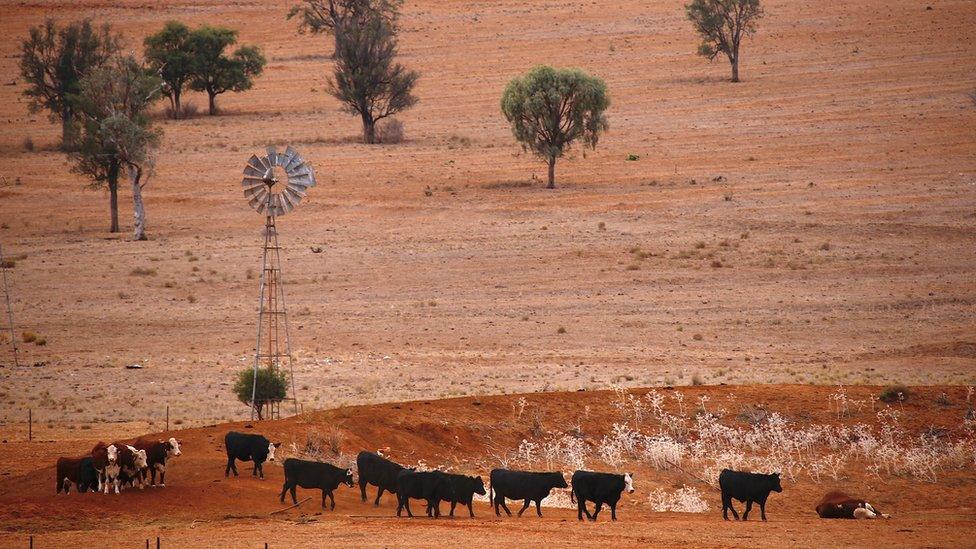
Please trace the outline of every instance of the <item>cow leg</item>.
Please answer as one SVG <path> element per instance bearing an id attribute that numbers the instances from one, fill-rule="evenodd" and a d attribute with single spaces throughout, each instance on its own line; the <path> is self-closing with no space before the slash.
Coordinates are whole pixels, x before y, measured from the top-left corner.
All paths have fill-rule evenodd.
<path id="1" fill-rule="evenodd" d="M 114 488 L 115 494 L 120 494 L 120 483 L 119 478 L 120 477 L 116 476 L 113 482 L 114 482 Z"/>
<path id="2" fill-rule="evenodd" d="M 469 514 L 470 518 L 475 518 L 475 516 L 473 510 L 473 503 L 474 502 L 470 501 L 466 504 L 469 510 Z"/>
<path id="3" fill-rule="evenodd" d="M 732 513 L 735 520 L 739 520 L 739 516 L 736 510 L 732 504 L 731 497 L 723 496 L 723 516 L 724 520 L 728 520 L 728 512 L 730 509 Z"/>
<path id="4" fill-rule="evenodd" d="M 228 462 L 225 471 L 225 478 L 229 477 L 229 473 L 233 470 L 235 477 L 238 476 L 238 472 L 236 468 L 235 461 L 233 457 L 228 457 Z"/>
<path id="5" fill-rule="evenodd" d="M 502 507 L 506 512 L 507 516 L 511 517 L 513 515 L 512 514 L 505 501 L 505 497 L 501 496 L 500 498 L 499 496 L 500 503 Z"/>
<path id="6" fill-rule="evenodd" d="M 503 496 L 499 495 L 494 495 L 494 499 L 491 503 L 494 508 L 494 509 L 496 516 L 500 516 L 500 510 L 499 499 L 503 499 Z"/>
<path id="7" fill-rule="evenodd" d="M 616 503 L 617 502 L 609 504 L 609 505 L 611 512 L 612 521 L 616 521 L 617 519 L 615 511 L 616 509 Z"/>
<path id="8" fill-rule="evenodd" d="M 451 504 L 449 514 L 450 517 L 454 517 L 454 514 L 457 503 L 456 501 L 452 501 Z"/>
<path id="9" fill-rule="evenodd" d="M 358 481 L 361 492 L 361 502 L 367 502 L 366 486 L 367 484 L 365 480 L 361 475 Z"/>
<path id="10" fill-rule="evenodd" d="M 537 511 L 537 513 L 538 517 L 542 517 L 541 508 L 541 499 L 537 499 L 536 501 L 535 499 L 535 504 Z"/>
<path id="11" fill-rule="evenodd" d="M 521 517 L 524 511 L 529 507 L 531 500 L 525 498 L 523 507 L 521 508 L 517 514 L 518 517 Z"/>
<path id="12" fill-rule="evenodd" d="M 282 490 L 279 497 L 279 501 L 283 504 L 285 495 L 288 490 L 288 480 L 286 479 L 283 484 Z"/>
<path id="13" fill-rule="evenodd" d="M 761 517 L 762 521 L 766 521 L 767 519 L 766 515 L 765 514 L 765 500 L 763 500 L 759 502 L 759 504 L 761 513 Z M 872 518 L 874 517 L 869 517 Z"/>
<path id="14" fill-rule="evenodd" d="M 748 516 L 751 510 L 753 504 L 753 500 L 747 500 L 745 510 L 742 516 L 742 520 L 744 521 L 748 520 Z"/>
<path id="15" fill-rule="evenodd" d="M 440 513 L 439 508 L 440 500 L 436 498 L 433 500 L 434 516 L 435 519 L 440 517 Z"/>
<path id="16" fill-rule="evenodd" d="M 102 479 L 104 472 L 101 470 L 97 470 L 96 473 L 97 484 L 97 488 L 96 492 L 101 492 L 102 490 L 102 483 L 103 485 Z"/>
<path id="17" fill-rule="evenodd" d="M 264 480 L 263 467 L 263 463 L 259 463 L 256 467 L 260 479 Z"/>
<path id="18" fill-rule="evenodd" d="M 584 498 L 577 497 L 578 507 L 578 520 L 582 521 L 584 513 L 588 519 L 593 520 L 593 518 L 590 514 L 586 507 Z"/>
<path id="19" fill-rule="evenodd" d="M 379 506 L 380 503 L 380 499 L 384 491 L 384 487 L 379 487 L 378 490 L 376 498 L 374 504 L 374 506 Z M 365 501 L 365 496 L 364 494 L 364 497 L 363 501 Z M 364 493 L 365 494 L 365 490 Z"/>
<path id="20" fill-rule="evenodd" d="M 413 515 L 410 509 L 409 504 L 409 497 L 405 497 L 404 500 L 403 505 L 406 510 L 408 514 L 408 517 L 413 517 Z"/>
<path id="21" fill-rule="evenodd" d="M 595 510 L 592 516 L 592 520 L 596 522 L 598 515 L 601 511 L 603 506 L 603 502 L 597 502 L 596 505 Z"/>
<path id="22" fill-rule="evenodd" d="M 401 517 L 401 511 L 403 507 L 403 501 L 399 492 L 397 494 L 397 512 L 396 510 L 397 517 Z"/>
<path id="23" fill-rule="evenodd" d="M 330 510 L 334 511 L 335 507 L 334 493 L 331 490 L 328 494 L 330 499 Z"/>
<path id="24" fill-rule="evenodd" d="M 160 483 L 159 486 L 161 487 L 165 487 L 165 466 L 161 466 L 159 470 L 160 479 Z M 155 473 L 153 476 L 153 481 L 155 484 Z"/>

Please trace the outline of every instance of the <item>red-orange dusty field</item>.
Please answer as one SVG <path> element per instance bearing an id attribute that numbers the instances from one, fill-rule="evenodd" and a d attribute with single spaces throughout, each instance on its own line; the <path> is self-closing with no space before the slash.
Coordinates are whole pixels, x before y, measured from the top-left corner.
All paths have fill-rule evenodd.
<path id="1" fill-rule="evenodd" d="M 252 478 L 245 463 L 238 478 L 224 479 L 223 435 L 230 429 L 248 430 L 242 422 L 159 434 L 179 437 L 184 455 L 170 463 L 166 488 L 124 491 L 121 495 L 54 494 L 54 456 L 84 453 L 96 438 L 4 444 L 0 459 L 5 478 L 0 482 L 0 516 L 4 516 L 0 546 L 20 546 L 32 532 L 38 546 L 98 546 L 109 541 L 136 546 L 149 537 L 161 536 L 165 547 L 261 547 L 265 540 L 272 547 L 316 547 L 325 545 L 404 546 L 510 544 L 576 545 L 580 544 L 730 546 L 874 546 L 882 538 L 890 546 L 958 547 L 971 545 L 976 519 L 971 497 L 976 484 L 972 463 L 963 470 L 942 472 L 936 483 L 895 476 L 876 477 L 855 466 L 845 470 L 839 480 L 784 482 L 784 493 L 772 495 L 767 507 L 769 522 L 722 522 L 718 495 L 679 469 L 659 470 L 636 461 L 620 466 L 635 471 L 635 494 L 623 496 L 616 522 L 578 523 L 571 509 L 544 507 L 544 518 L 496 519 L 484 502 L 475 505 L 476 518 L 439 519 L 395 519 L 395 501 L 386 494 L 379 509 L 359 502 L 358 489 L 339 487 L 335 512 L 320 510 L 317 491 L 299 490 L 299 498 L 313 497 L 299 508 L 269 515 L 287 506 L 277 502 L 282 476 L 279 465 L 267 463 L 265 481 Z M 534 437 L 529 415 L 540 418 L 544 430 L 564 429 L 586 413 L 582 436 L 587 444 L 598 444 L 598 435 L 621 418 L 612 391 L 526 395 L 526 413 L 520 422 L 515 415 L 516 396 L 479 397 L 343 408 L 254 425 L 254 430 L 283 443 L 279 457 L 287 457 L 292 441 L 302 446 L 309 433 L 329 433 L 337 426 L 343 454 L 385 446 L 393 459 L 412 465 L 418 462 L 484 476 L 498 463 L 499 448 L 516 448 L 520 439 Z M 721 423 L 740 427 L 744 421 L 737 411 L 752 403 L 782 414 L 798 426 L 874 423 L 874 413 L 865 409 L 839 420 L 827 407 L 833 388 L 801 386 L 681 388 L 687 403 L 708 395 L 711 405 L 730 408 Z M 895 405 L 908 432 L 947 427 L 955 439 L 965 412 L 963 388 L 937 387 L 915 390 L 906 402 Z M 838 488 L 867 497 L 876 507 L 894 516 L 890 521 L 822 521 L 812 510 L 822 493 Z M 683 485 L 699 486 L 711 509 L 705 513 L 653 513 L 647 497 L 654 489 L 672 490 Z M 851 399 L 875 399 L 879 387 L 849 388 Z M 952 404 L 934 404 L 944 391 Z"/>
<path id="2" fill-rule="evenodd" d="M 752 400 L 775 401 L 797 419 L 824 413 L 838 386 L 852 386 L 863 406 L 889 384 L 921 385 L 914 435 L 941 419 L 957 429 L 967 386 L 976 384 L 976 103 L 976 10 L 970 0 L 824 2 L 767 0 L 758 33 L 744 43 L 741 84 L 728 83 L 728 64 L 702 60 L 681 0 L 627 2 L 567 0 L 563 2 L 407 0 L 402 11 L 401 61 L 422 73 L 416 107 L 401 115 L 407 140 L 397 145 L 360 145 L 360 126 L 324 91 L 331 67 L 329 39 L 299 34 L 285 15 L 294 1 L 37 1 L 0 5 L 0 247 L 16 264 L 9 272 L 17 332 L 35 332 L 47 345 L 21 345 L 22 367 L 11 366 L 8 342 L 0 338 L 0 489 L 2 545 L 22 546 L 27 532 L 36 532 L 41 547 L 141 541 L 162 531 L 168 545 L 428 545 L 466 542 L 576 544 L 581 540 L 654 545 L 973 545 L 972 466 L 931 482 L 856 472 L 850 484 L 897 511 L 893 523 L 820 523 L 810 512 L 822 486 L 801 480 L 776 499 L 769 524 L 721 524 L 713 497 L 708 515 L 651 513 L 645 491 L 629 500 L 620 523 L 577 524 L 567 510 L 553 509 L 543 521 L 398 521 L 347 516 L 391 513 L 358 505 L 349 490 L 339 493 L 340 510 L 299 525 L 299 511 L 270 520 L 279 468 L 267 482 L 222 480 L 214 439 L 249 412 L 230 392 L 234 374 L 253 359 L 262 220 L 241 197 L 240 176 L 246 159 L 266 146 L 292 144 L 315 165 L 320 181 L 298 211 L 279 220 L 299 400 L 311 414 L 266 426 L 292 438 L 341 418 L 347 451 L 390 444 L 435 461 L 450 458 L 436 415 L 418 417 L 424 406 L 456 413 L 447 434 L 482 429 L 516 447 L 526 427 L 510 423 L 512 398 L 482 396 L 520 393 L 574 419 L 593 389 L 704 385 L 737 394 L 734 416 Z M 171 121 L 158 114 L 164 134 L 155 173 L 145 190 L 149 242 L 131 241 L 131 196 L 121 190 L 123 234 L 109 234 L 107 192 L 89 189 L 56 146 L 61 130 L 41 113 L 29 114 L 16 59 L 27 30 L 50 16 L 63 20 L 89 17 L 114 24 L 134 51 L 168 19 L 239 28 L 241 43 L 260 45 L 270 62 L 251 91 L 219 96 L 220 116 Z M 544 190 L 545 165 L 517 147 L 498 107 L 507 81 L 540 63 L 579 67 L 607 81 L 610 130 L 584 158 L 578 148 L 558 163 L 556 190 Z M 50 493 L 50 468 L 57 456 L 108 439 L 161 431 L 168 404 L 173 428 L 186 428 L 187 450 L 164 493 L 85 498 L 76 508 Z M 430 405 L 413 404 L 415 424 L 388 424 L 396 402 L 425 399 Z M 484 439 L 471 435 L 456 459 L 485 459 Z M 674 490 L 683 479 L 645 467 L 639 475 Z M 22 445 L 29 408 L 41 443 Z M 955 409 L 946 413 L 934 386 L 946 386 Z M 206 96 L 189 92 L 185 98 L 205 111 Z M 878 419 L 862 409 L 858 421 Z"/>

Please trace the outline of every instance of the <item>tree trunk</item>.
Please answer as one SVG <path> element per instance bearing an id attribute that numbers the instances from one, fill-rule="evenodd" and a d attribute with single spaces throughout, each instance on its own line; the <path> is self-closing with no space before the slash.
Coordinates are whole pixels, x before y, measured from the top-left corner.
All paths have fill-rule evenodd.
<path id="1" fill-rule="evenodd" d="M 61 143 L 62 150 L 69 151 L 74 147 L 73 131 L 73 114 L 70 108 L 66 106 L 62 111 L 62 145 Z"/>
<path id="2" fill-rule="evenodd" d="M 734 48 L 733 53 L 729 57 L 732 73 L 732 77 L 731 82 L 735 83 L 739 82 L 739 58 L 738 47 L 737 44 Z"/>
<path id="3" fill-rule="evenodd" d="M 548 183 L 546 188 L 551 189 L 555 189 L 555 183 L 554 179 L 555 171 L 556 158 L 554 155 L 549 157 L 548 162 Z"/>
<path id="4" fill-rule="evenodd" d="M 108 174 L 108 186 L 110 193 L 110 213 L 111 217 L 110 232 L 115 233 L 119 232 L 118 207 L 118 184 L 119 166 L 117 162 L 113 162 L 110 166 Z"/>
<path id="5" fill-rule="evenodd" d="M 133 238 L 138 241 L 147 240 L 145 229 L 145 213 L 141 189 L 142 168 L 134 165 L 128 165 L 128 172 L 132 186 L 133 200 L 134 229 Z"/>
<path id="6" fill-rule="evenodd" d="M 181 97 L 181 91 L 178 89 L 173 89 L 171 98 L 173 109 L 173 119 L 178 119 L 182 116 Z"/>
<path id="7" fill-rule="evenodd" d="M 369 114 L 365 113 L 361 115 L 363 127 L 363 139 L 365 144 L 373 144 L 376 142 L 375 127 L 375 122 Z"/>
<path id="8" fill-rule="evenodd" d="M 215 100 L 217 94 L 212 92 L 208 91 L 209 99 L 209 115 L 213 116 L 217 114 L 217 110 Z"/>

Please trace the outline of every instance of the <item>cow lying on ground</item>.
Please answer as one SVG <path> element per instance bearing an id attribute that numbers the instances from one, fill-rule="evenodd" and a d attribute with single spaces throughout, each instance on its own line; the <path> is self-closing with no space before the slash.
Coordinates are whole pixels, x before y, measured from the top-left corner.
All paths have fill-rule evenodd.
<path id="1" fill-rule="evenodd" d="M 56 469 L 56 485 L 57 493 L 69 493 L 71 484 L 75 484 L 76 488 L 79 493 L 84 493 L 97 488 L 98 480 L 98 473 L 93 466 L 91 456 L 86 456 L 79 458 L 68 458 L 62 457 L 58 459 Z"/>
<path id="2" fill-rule="evenodd" d="M 397 474 L 397 488 L 396 492 L 398 501 L 397 516 L 401 517 L 401 511 L 405 508 L 409 516 L 414 517 L 409 506 L 409 498 L 426 500 L 428 515 L 432 513 L 434 518 L 440 517 L 439 508 L 440 498 L 450 490 L 451 486 L 446 474 L 439 471 L 416 472 L 411 470 L 404 470 Z"/>
<path id="3" fill-rule="evenodd" d="M 889 519 L 890 515 L 881 512 L 865 500 L 851 497 L 844 493 L 837 491 L 833 491 L 826 494 L 816 508 L 817 514 L 823 519 L 871 519 L 880 518 Z"/>
<path id="4" fill-rule="evenodd" d="M 724 469 L 719 476 L 719 485 L 721 490 L 723 506 L 723 519 L 728 521 L 728 510 L 732 511 L 735 520 L 739 520 L 739 516 L 732 504 L 732 498 L 747 504 L 741 520 L 746 520 L 754 502 L 760 506 L 762 520 L 766 522 L 765 505 L 771 491 L 782 492 L 779 474 L 762 474 L 741 472 Z"/>
<path id="5" fill-rule="evenodd" d="M 279 500 L 283 503 L 286 492 L 290 490 L 293 503 L 297 505 L 296 486 L 308 489 L 322 489 L 322 508 L 325 508 L 326 497 L 330 497 L 331 503 L 330 509 L 335 510 L 335 502 L 333 492 L 340 484 L 344 483 L 350 487 L 354 486 L 352 469 L 343 469 L 327 463 L 288 458 L 283 462 L 285 479 Z"/>
<path id="6" fill-rule="evenodd" d="M 225 447 L 228 459 L 225 474 L 226 478 L 232 470 L 236 478 L 238 472 L 234 460 L 253 461 L 254 465 L 252 475 L 264 478 L 262 465 L 266 461 L 275 461 L 275 451 L 282 443 L 272 443 L 262 435 L 241 433 L 232 431 L 227 433 L 225 437 Z"/>
<path id="7" fill-rule="evenodd" d="M 109 493 L 109 485 L 114 483 L 115 493 L 119 493 L 119 484 L 118 477 L 120 470 L 118 462 L 118 448 L 114 445 L 107 445 L 102 442 L 98 442 L 91 452 L 93 467 L 96 469 L 98 482 L 97 491 L 104 491 L 105 495 Z"/>
<path id="8" fill-rule="evenodd" d="M 181 455 L 181 450 L 178 442 L 175 438 L 171 438 L 167 441 L 155 440 L 148 437 L 136 439 L 136 441 L 132 443 L 135 448 L 146 451 L 147 457 L 147 469 L 143 471 L 142 478 L 143 482 L 146 481 L 145 477 L 147 471 L 151 478 L 151 487 L 156 487 L 156 475 L 159 473 L 161 487 L 165 487 L 165 473 L 167 460 Z"/>
<path id="9" fill-rule="evenodd" d="M 439 500 L 450 502 L 451 506 L 449 516 L 453 517 L 455 509 L 459 503 L 468 507 L 470 517 L 474 518 L 472 502 L 474 493 L 485 496 L 486 492 L 482 478 L 479 476 L 475 477 L 456 474 L 444 473 L 447 478 L 447 482 L 444 486 L 444 491 L 440 494 Z M 428 516 L 431 516 L 431 508 L 427 508 Z"/>
<path id="10" fill-rule="evenodd" d="M 622 475 L 578 470 L 573 473 L 572 482 L 571 501 L 578 504 L 578 520 L 582 521 L 584 513 L 590 520 L 595 521 L 604 504 L 610 506 L 612 520 L 617 521 L 615 510 L 622 493 L 625 489 L 630 493 L 634 492 L 632 476 L 629 472 Z M 586 508 L 585 501 L 592 501 L 595 505 L 595 512 L 591 515 Z"/>
<path id="11" fill-rule="evenodd" d="M 490 489 L 491 493 L 489 501 L 494 508 L 496 516 L 500 516 L 499 506 L 505 510 L 508 516 L 512 515 L 505 502 L 506 498 L 516 500 L 524 500 L 524 505 L 518 513 L 519 518 L 534 500 L 538 516 L 541 517 L 541 501 L 548 496 L 553 488 L 566 488 L 567 484 L 562 474 L 558 472 L 529 472 L 500 469 L 493 469 L 490 474 Z"/>
<path id="12" fill-rule="evenodd" d="M 366 489 L 367 484 L 377 486 L 378 490 L 374 505 L 378 506 L 384 490 L 396 495 L 397 487 L 397 475 L 406 468 L 375 453 L 363 451 L 357 455 L 358 480 L 363 503 L 367 500 Z"/>

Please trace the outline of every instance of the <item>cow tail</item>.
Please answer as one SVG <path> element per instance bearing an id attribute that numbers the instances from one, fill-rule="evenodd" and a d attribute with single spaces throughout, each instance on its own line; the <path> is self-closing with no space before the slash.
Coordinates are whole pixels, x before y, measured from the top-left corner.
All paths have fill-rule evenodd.
<path id="1" fill-rule="evenodd" d="M 570 498 L 571 498 L 571 502 L 572 504 L 576 504 L 577 502 L 576 503 L 574 488 L 571 487 Z"/>
<path id="2" fill-rule="evenodd" d="M 489 505 L 492 506 L 494 505 L 493 489 L 493 485 L 491 482 L 489 485 Z"/>

